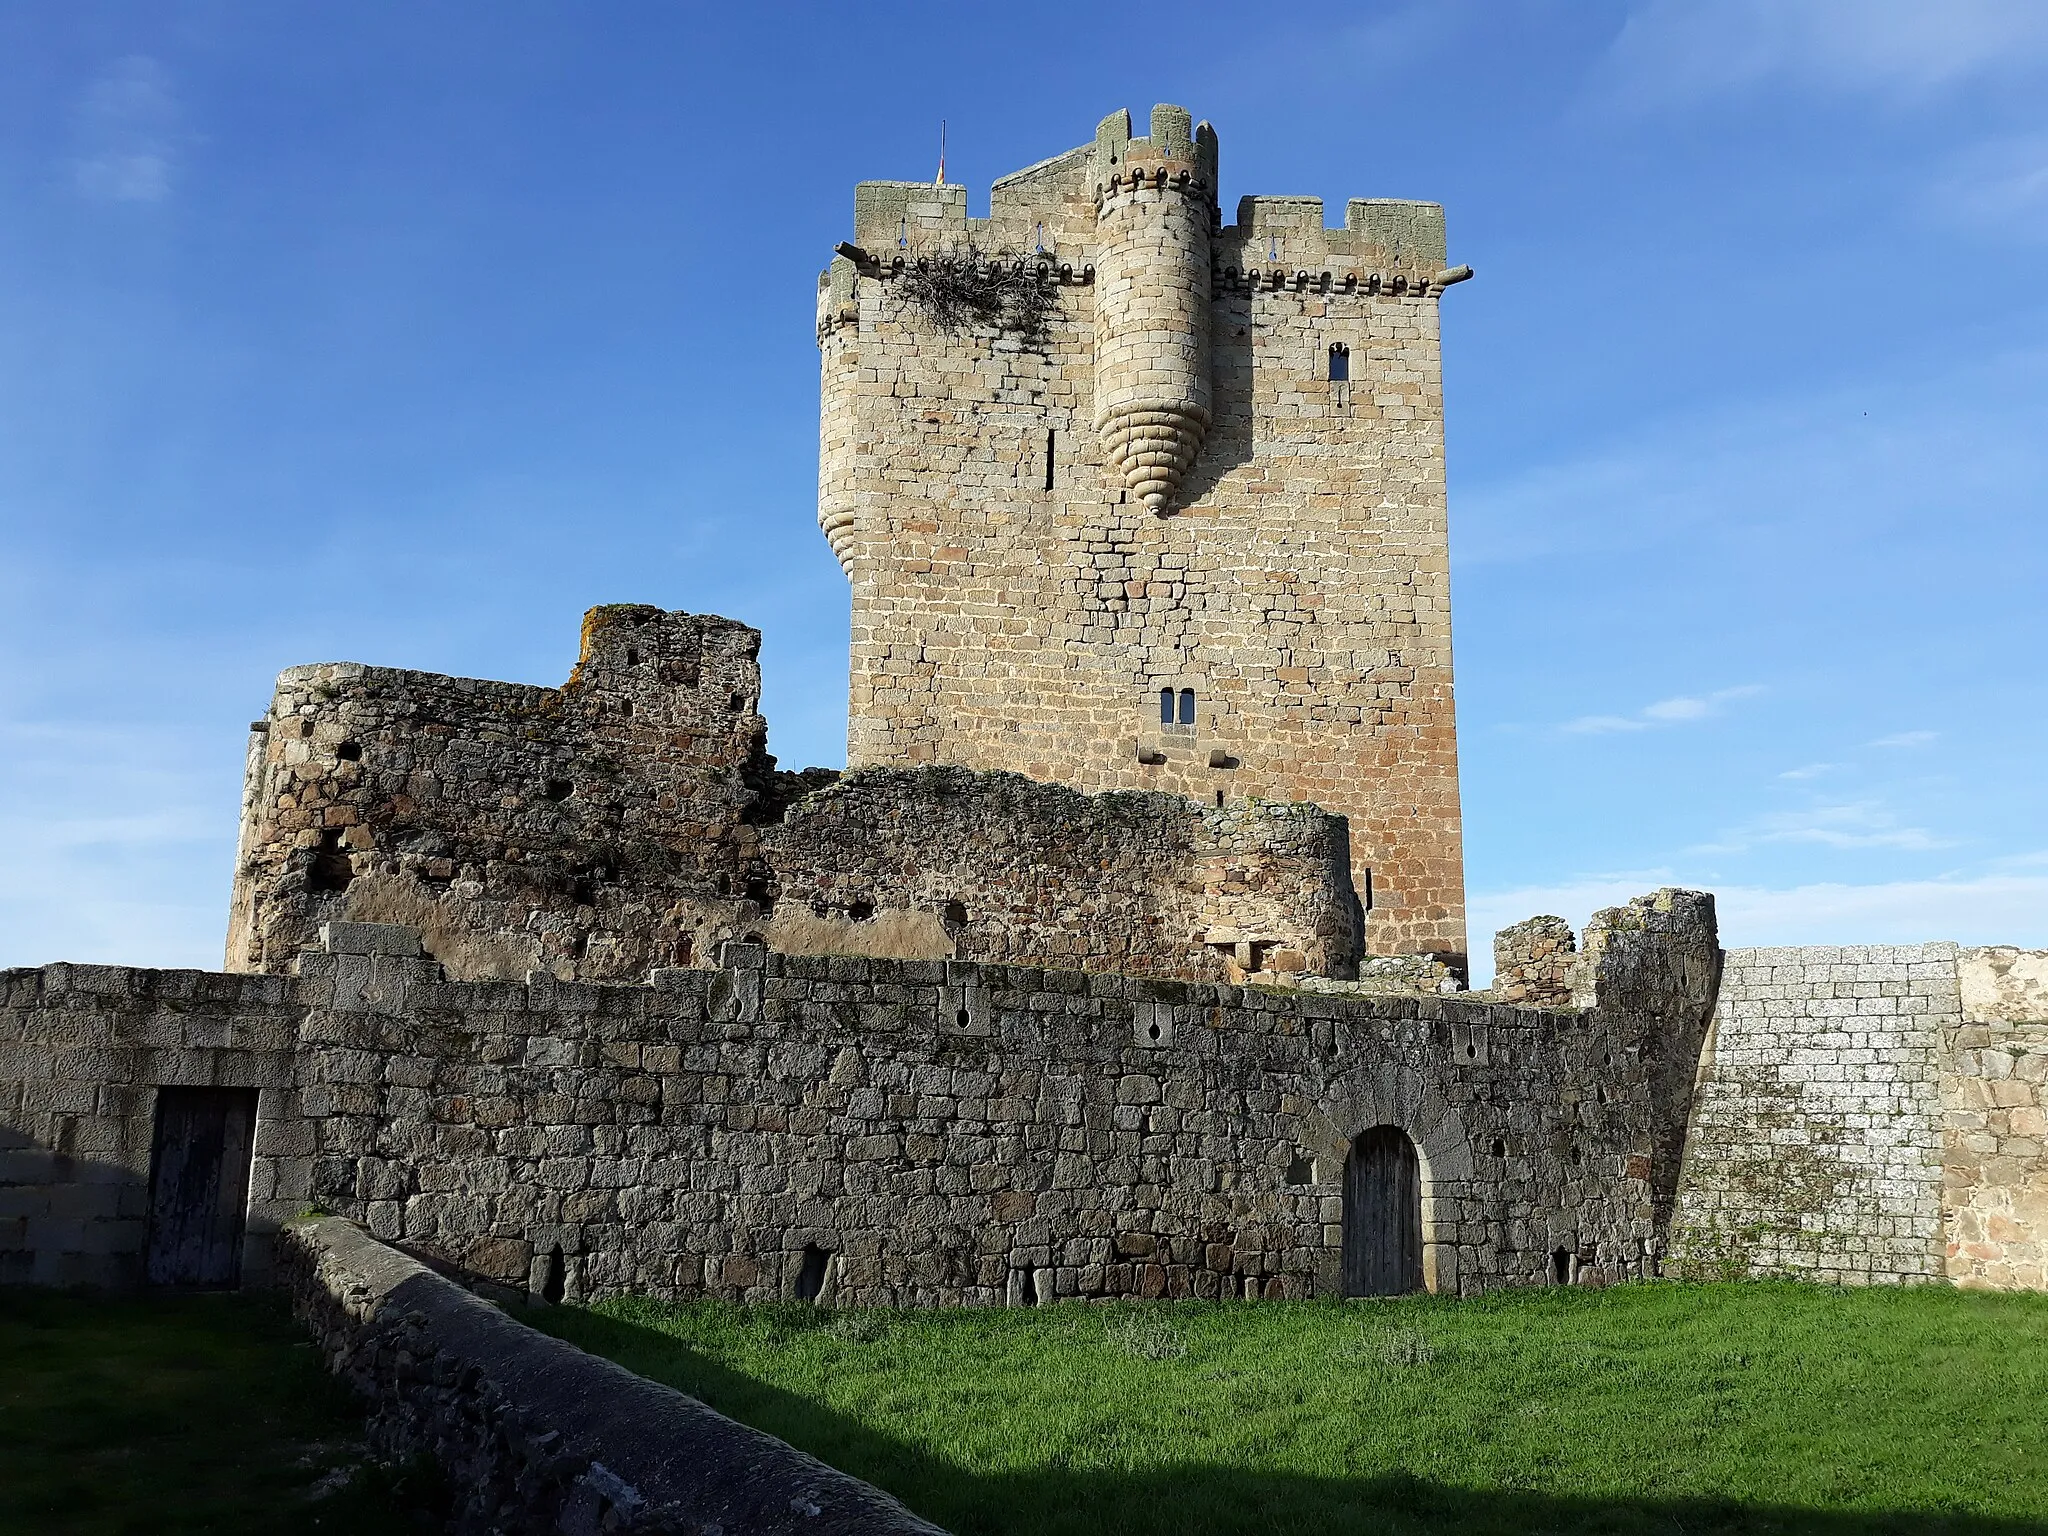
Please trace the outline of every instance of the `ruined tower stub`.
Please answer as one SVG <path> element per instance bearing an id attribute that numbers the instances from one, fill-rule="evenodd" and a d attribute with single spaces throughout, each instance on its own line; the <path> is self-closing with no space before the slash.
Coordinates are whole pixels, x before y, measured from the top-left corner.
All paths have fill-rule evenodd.
<path id="1" fill-rule="evenodd" d="M 1081 789 L 1162 789 L 1213 805 L 1251 798 L 1314 802 L 1349 818 L 1354 884 L 1368 903 L 1371 952 L 1465 954 L 1462 850 L 1452 678 L 1438 297 L 1469 271 L 1446 267 L 1441 207 L 1397 200 L 1352 200 L 1334 229 L 1316 197 L 1244 197 L 1228 225 L 1217 208 L 1218 136 L 1179 107 L 1161 106 L 1140 137 L 1123 111 L 1107 118 L 1092 142 L 994 183 L 987 219 L 969 217 L 966 188 L 922 182 L 862 182 L 856 190 L 854 232 L 819 281 L 818 333 L 822 354 L 820 524 L 853 585 L 849 766 L 940 764 L 1007 770 Z M 970 251 L 976 273 L 1022 273 L 1049 301 L 1030 324 L 995 302 L 948 322 L 918 300 L 921 270 L 962 272 Z"/>

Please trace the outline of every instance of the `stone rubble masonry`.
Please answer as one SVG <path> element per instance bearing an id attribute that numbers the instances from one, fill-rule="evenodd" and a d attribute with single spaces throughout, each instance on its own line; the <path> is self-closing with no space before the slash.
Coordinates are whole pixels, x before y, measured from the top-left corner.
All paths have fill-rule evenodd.
<path id="1" fill-rule="evenodd" d="M 1338 1291 L 1347 1151 L 1366 1128 L 1397 1125 L 1416 1141 L 1424 1173 L 1425 1273 L 1432 1290 L 1462 1295 L 1567 1273 L 1591 1284 L 1655 1273 L 1663 1250 L 1658 1193 L 1676 1174 L 1661 1165 L 1687 1107 L 1660 1099 L 1661 1082 L 1689 1082 L 1708 1016 L 1692 995 L 1646 998 L 1641 979 L 1713 966 L 1710 898 L 1663 892 L 1658 899 L 1708 926 L 1623 924 L 1604 953 L 1634 1004 L 1570 1012 L 1436 998 L 1350 996 L 965 962 L 790 956 L 733 943 L 720 970 L 664 969 L 640 986 L 591 986 L 536 971 L 523 983 L 446 981 L 440 964 L 343 924 L 288 977 L 61 966 L 0 972 L 0 1276 L 51 1283 L 131 1283 L 139 1273 L 151 1119 L 159 1084 L 259 1087 L 250 1194 L 251 1262 L 285 1218 L 310 1206 L 332 1211 L 479 1284 L 586 1300 L 628 1292 L 759 1301 L 793 1296 L 808 1270 L 827 1305 L 991 1305 L 1072 1297 L 1302 1297 Z M 1701 956 L 1646 958 L 1686 934 Z"/>
<path id="2" fill-rule="evenodd" d="M 591 610 L 575 675 L 558 690 L 339 663 L 295 668 L 282 675 L 270 712 L 252 733 L 227 959 L 230 971 L 282 972 L 333 921 L 410 925 L 456 979 L 515 979 L 540 969 L 566 980 L 621 982 L 706 960 L 725 941 L 759 936 L 784 949 L 1052 964 L 1190 979 L 1232 979 L 1253 971 L 1350 975 L 1360 942 L 1345 823 L 1313 806 L 1239 800 L 1222 809 L 1151 791 L 1092 797 L 1004 772 L 870 769 L 836 786 L 834 771 L 776 772 L 759 712 L 758 633 L 729 620 L 622 605 Z"/>
<path id="3" fill-rule="evenodd" d="M 1462 973 L 1467 953 L 1452 670 L 1438 294 L 1466 272 L 1445 267 L 1442 209 L 1435 204 L 1354 199 L 1334 230 L 1318 198 L 1246 197 L 1227 227 L 1215 207 L 1217 139 L 1178 107 L 1157 108 L 1144 138 L 1115 113 L 1091 143 L 994 183 L 988 220 L 969 218 L 964 187 L 867 181 L 856 188 L 853 238 L 818 281 L 821 376 L 819 522 L 851 579 L 850 766 L 965 765 L 1096 791 L 1149 788 L 1211 804 L 1255 798 L 1316 804 L 1347 819 L 1369 955 L 1442 954 Z M 1042 266 L 1056 302 L 1041 340 L 990 325 L 947 334 L 902 298 L 901 272 L 971 244 Z M 1332 347 L 1344 349 L 1349 379 L 1330 379 Z M 1195 720 L 1179 722 L 1181 691 L 1195 693 Z M 1162 723 L 1160 693 L 1171 691 L 1174 719 Z"/>
<path id="4" fill-rule="evenodd" d="M 455 1501 L 449 1529 L 456 1536 L 646 1536 L 874 1533 L 878 1536 L 942 1536 L 890 1496 L 767 1435 L 726 1418 L 702 1403 L 527 1326 L 342 1219 L 295 1221 L 278 1235 L 281 1277 L 330 1368 L 370 1404 L 369 1435 L 387 1455 L 433 1454 L 444 1470 Z"/>
<path id="5" fill-rule="evenodd" d="M 1568 1005 L 1572 996 L 1574 974 L 1578 959 L 1575 936 L 1564 919 L 1544 914 L 1500 930 L 1494 937 L 1494 980 L 1489 994 L 1498 1001 L 1536 1006 Z"/>
<path id="6" fill-rule="evenodd" d="M 1313 806 L 1242 800 L 1220 809 L 1158 792 L 1124 791 L 1092 796 L 1014 775 L 947 768 L 861 770 L 801 802 L 763 838 L 779 895 L 766 936 L 772 948 L 791 953 L 853 953 L 1059 965 L 1073 969 L 1228 981 L 1350 974 L 1356 957 L 1358 916 L 1343 822 Z"/>
<path id="7" fill-rule="evenodd" d="M 1966 949 L 1959 956 L 1961 1014 L 1946 1056 L 1941 1085 L 1944 1110 L 1946 1273 L 1959 1286 L 1995 1289 L 2048 1289 L 2048 1085 L 2048 952 L 1999 947 Z"/>
<path id="8" fill-rule="evenodd" d="M 1955 944 L 1746 949 L 1727 952 L 1684 1159 L 1683 1188 L 1673 1241 L 1674 1258 L 1695 1272 L 1711 1275 L 1780 1274 L 1847 1284 L 1924 1281 L 1943 1275 L 1943 1060 L 1945 1039 L 1961 1021 Z"/>
<path id="9" fill-rule="evenodd" d="M 618 604 L 587 613 L 578 667 L 562 688 L 526 686 L 343 663 L 295 667 L 280 676 L 269 714 L 252 729 L 227 955 L 231 971 L 285 971 L 330 918 L 419 927 L 431 952 L 459 977 L 516 977 L 536 968 L 579 979 L 642 978 L 653 966 L 685 964 L 758 923 L 766 886 L 753 824 L 776 789 L 759 703 L 758 632 L 728 620 Z"/>

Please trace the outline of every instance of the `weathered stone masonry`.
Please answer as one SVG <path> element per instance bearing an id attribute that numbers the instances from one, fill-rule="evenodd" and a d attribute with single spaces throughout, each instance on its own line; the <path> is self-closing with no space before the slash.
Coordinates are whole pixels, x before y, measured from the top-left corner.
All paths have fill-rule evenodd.
<path id="1" fill-rule="evenodd" d="M 1313 806 L 1242 800 L 1220 809 L 1155 791 L 1093 796 L 1009 774 L 932 769 L 780 772 L 766 750 L 755 630 L 724 619 L 621 605 L 591 610 L 576 673 L 558 690 L 339 663 L 290 669 L 252 736 L 228 950 L 229 970 L 285 971 L 330 919 L 418 927 L 431 954 L 459 979 L 521 979 L 532 969 L 582 981 L 639 980 L 655 967 L 701 963 L 725 940 L 762 937 L 782 949 L 1046 963 L 1140 974 L 1220 979 L 1256 971 L 1351 976 L 1360 939 L 1344 821 Z"/>
<path id="2" fill-rule="evenodd" d="M 1326 228 L 1319 198 L 1245 197 L 1228 227 L 1216 207 L 1217 135 L 1180 108 L 1160 106 L 1141 137 L 1121 111 L 1102 122 L 1094 142 L 994 183 L 988 220 L 970 219 L 962 186 L 866 181 L 856 188 L 853 237 L 819 280 L 817 316 L 822 369 L 819 520 L 853 587 L 849 764 L 1004 769 L 1090 791 L 1153 788 L 1211 803 L 1251 797 L 1314 803 L 1349 819 L 1354 886 L 1368 902 L 1367 952 L 1466 954 L 1452 669 L 1438 299 L 1470 270 L 1446 267 L 1442 209 L 1435 204 L 1353 199 L 1339 228 Z M 1043 272 L 1054 308 L 1035 339 L 993 321 L 947 330 L 903 297 L 919 264 L 963 260 L 968 249 Z"/>
<path id="3" fill-rule="evenodd" d="M 751 1536 L 801 1532 L 808 1536 L 941 1536 L 894 1499 L 678 1392 L 530 1328 L 339 1219 L 295 1221 L 280 1236 L 283 1282 L 331 1368 L 369 1402 L 371 1442 L 388 1454 L 433 1453 L 449 1476 L 451 1536 L 674 1536 L 680 1532 Z"/>
<path id="4" fill-rule="evenodd" d="M 1342 1168 L 1352 1137 L 1378 1124 L 1402 1127 L 1422 1154 L 1427 1281 L 1456 1294 L 1565 1276 L 1614 1279 L 1654 1272 L 1671 1126 L 1686 1114 L 1660 1084 L 1688 1084 L 1706 1012 L 1682 995 L 1650 1011 L 1557 1012 L 1416 998 L 1352 998 L 954 962 L 788 957 L 737 945 L 726 970 L 661 970 L 647 987 L 452 982 L 384 930 L 338 927 L 335 945 L 386 953 L 308 952 L 293 978 L 58 966 L 0 976 L 0 1116 L 17 1146 L 0 1154 L 15 1209 L 43 1200 L 49 1211 L 0 1223 L 19 1280 L 118 1282 L 135 1278 L 141 1222 L 56 1209 L 83 1182 L 110 1187 L 116 1207 L 146 1180 L 153 1085 L 245 1083 L 262 1088 L 251 1184 L 251 1279 L 260 1277 L 262 1241 L 287 1214 L 314 1204 L 363 1220 L 374 1233 L 490 1282 L 586 1298 L 626 1291 L 755 1299 L 804 1294 L 807 1266 L 820 1300 L 854 1304 L 992 1304 L 1073 1296 L 1303 1296 L 1336 1291 L 1343 1219 Z M 1668 942 L 1639 930 L 1619 947 Z"/>

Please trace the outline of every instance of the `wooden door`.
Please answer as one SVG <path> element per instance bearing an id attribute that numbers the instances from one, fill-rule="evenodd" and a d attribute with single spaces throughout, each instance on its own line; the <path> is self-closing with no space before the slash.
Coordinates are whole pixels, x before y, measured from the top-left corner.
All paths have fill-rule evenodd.
<path id="1" fill-rule="evenodd" d="M 1353 1143 L 1345 1168 L 1343 1246 L 1343 1283 L 1346 1296 L 1400 1295 L 1423 1288 L 1420 1162 L 1413 1141 L 1397 1127 L 1381 1126 L 1364 1131 Z"/>
<path id="2" fill-rule="evenodd" d="M 165 1088 L 158 1090 L 151 1164 L 151 1190 L 146 1275 L 152 1285 L 187 1287 L 232 1287 L 238 1283 L 248 1194 L 250 1156 L 258 1097 L 254 1089 Z"/>

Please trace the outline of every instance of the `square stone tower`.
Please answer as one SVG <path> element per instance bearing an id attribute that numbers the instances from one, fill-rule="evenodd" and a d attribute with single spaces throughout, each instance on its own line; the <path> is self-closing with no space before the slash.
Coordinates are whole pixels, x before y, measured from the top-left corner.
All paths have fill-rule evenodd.
<path id="1" fill-rule="evenodd" d="M 1441 207 L 1428 203 L 1353 199 L 1341 229 L 1326 228 L 1319 198 L 1245 197 L 1229 227 L 1217 209 L 1217 137 L 1179 107 L 1158 106 L 1144 138 L 1121 111 L 1103 121 L 1093 143 L 996 182 L 988 220 L 969 218 L 966 189 L 948 184 L 861 182 L 853 232 L 819 282 L 822 365 L 820 522 L 853 585 L 849 766 L 943 763 L 1006 770 L 1083 789 L 1166 789 L 1215 805 L 1246 797 L 1315 802 L 1349 818 L 1355 888 L 1368 909 L 1368 951 L 1465 956 L 1462 844 L 1453 701 L 1438 296 L 1470 269 L 1446 269 Z"/>

